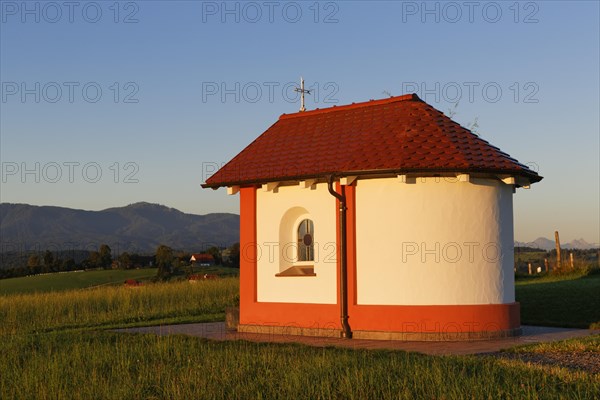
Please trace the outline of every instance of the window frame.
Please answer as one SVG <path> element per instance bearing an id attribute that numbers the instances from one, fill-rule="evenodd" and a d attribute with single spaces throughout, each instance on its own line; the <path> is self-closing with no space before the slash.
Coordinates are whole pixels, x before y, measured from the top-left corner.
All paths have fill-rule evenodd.
<path id="1" fill-rule="evenodd" d="M 297 245 L 295 262 L 292 264 L 314 264 L 315 260 L 315 249 L 314 251 L 315 243 L 314 236 L 315 232 L 314 225 L 314 221 L 309 218 L 305 218 L 304 215 L 296 225 L 295 231 L 296 247 Z M 311 236 L 311 245 L 304 245 L 304 238 L 307 234 Z M 304 223 L 306 222 L 305 235 L 301 237 L 300 235 L 300 231 L 302 228 Z"/>

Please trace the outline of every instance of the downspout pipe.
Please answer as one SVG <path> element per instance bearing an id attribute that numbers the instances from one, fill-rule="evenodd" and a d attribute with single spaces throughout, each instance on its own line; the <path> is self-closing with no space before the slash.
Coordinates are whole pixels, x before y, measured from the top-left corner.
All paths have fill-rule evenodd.
<path id="1" fill-rule="evenodd" d="M 333 187 L 334 180 L 334 176 L 330 175 L 328 178 L 328 192 L 339 201 L 339 216 L 340 226 L 339 224 L 340 236 L 339 250 L 340 260 L 340 316 L 342 328 L 341 337 L 351 339 L 352 337 L 352 332 L 348 320 L 348 310 L 347 281 L 347 245 L 346 222 L 346 199 L 345 195 L 336 192 Z"/>

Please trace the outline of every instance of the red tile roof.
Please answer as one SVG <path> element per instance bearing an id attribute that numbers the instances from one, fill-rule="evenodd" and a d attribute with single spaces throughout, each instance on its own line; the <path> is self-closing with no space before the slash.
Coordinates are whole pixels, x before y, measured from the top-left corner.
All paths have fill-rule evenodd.
<path id="1" fill-rule="evenodd" d="M 195 253 L 197 254 L 192 254 L 191 259 L 189 260 L 194 261 L 200 262 L 205 261 L 203 262 L 210 261 L 214 261 L 214 257 L 210 254 L 202 253 Z"/>
<path id="2" fill-rule="evenodd" d="M 469 131 L 420 99 L 415 93 L 380 100 L 302 112 L 281 116 L 278 121 L 206 181 L 203 186 L 215 188 L 223 186 L 243 185 L 290 180 L 308 179 L 330 175 L 349 176 L 387 173 L 446 172 L 507 174 L 525 177 L 534 183 L 542 179 L 537 173 Z"/>

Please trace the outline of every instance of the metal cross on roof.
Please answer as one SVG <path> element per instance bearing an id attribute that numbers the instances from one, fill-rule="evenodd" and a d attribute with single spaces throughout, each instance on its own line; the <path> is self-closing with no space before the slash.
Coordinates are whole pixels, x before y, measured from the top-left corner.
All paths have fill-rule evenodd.
<path id="1" fill-rule="evenodd" d="M 300 81 L 300 88 L 297 87 L 294 89 L 296 93 L 297 92 L 301 93 L 301 105 L 300 112 L 304 112 L 306 110 L 305 105 L 305 93 L 311 94 L 311 90 L 304 89 L 304 80 L 301 76 Z"/>

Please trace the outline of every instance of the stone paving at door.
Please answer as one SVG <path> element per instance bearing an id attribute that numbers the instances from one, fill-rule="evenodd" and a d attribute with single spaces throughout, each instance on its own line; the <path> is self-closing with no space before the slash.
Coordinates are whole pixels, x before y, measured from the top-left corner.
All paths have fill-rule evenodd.
<path id="1" fill-rule="evenodd" d="M 117 332 L 134 333 L 149 333 L 161 335 L 181 334 L 222 341 L 229 340 L 244 340 L 256 342 L 291 343 L 296 343 L 319 347 L 331 346 L 360 349 L 383 349 L 412 351 L 432 355 L 457 355 L 493 353 L 519 345 L 555 341 L 587 336 L 600 333 L 598 330 L 594 331 L 585 329 L 522 326 L 522 336 L 497 339 L 468 341 L 420 342 L 331 338 L 254 333 L 243 333 L 227 330 L 224 322 L 215 322 L 213 323 L 202 323 L 118 329 Z"/>

